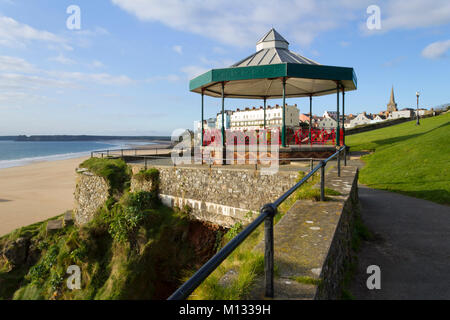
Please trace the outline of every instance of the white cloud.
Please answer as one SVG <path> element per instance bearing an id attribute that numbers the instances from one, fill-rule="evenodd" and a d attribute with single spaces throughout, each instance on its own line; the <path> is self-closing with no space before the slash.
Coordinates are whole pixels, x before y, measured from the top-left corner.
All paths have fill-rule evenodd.
<path id="1" fill-rule="evenodd" d="M 121 86 L 124 85 L 128 85 L 136 82 L 129 77 L 124 75 L 116 76 L 106 73 L 89 73 L 75 72 L 53 71 L 47 71 L 46 73 L 50 76 L 57 79 L 64 81 L 72 82 L 76 82 L 81 85 L 88 82 L 103 85 L 117 85 Z"/>
<path id="2" fill-rule="evenodd" d="M 156 0 L 152 1 L 134 0 L 110 0 L 116 5 L 144 21 L 160 22 L 174 29 L 201 35 L 211 38 L 223 43 L 240 46 L 253 46 L 258 39 L 273 26 L 288 38 L 301 44 L 309 44 L 320 32 L 332 29 L 348 19 L 355 19 L 354 10 L 366 7 L 370 1 L 366 0 L 355 1 L 343 0 L 336 1 L 292 0 L 277 1 L 269 0 L 249 0 L 245 1 L 237 0 L 222 1 L 218 0 L 192 0 L 188 1 L 178 0 Z"/>
<path id="3" fill-rule="evenodd" d="M 56 44 L 61 47 L 67 50 L 73 49 L 68 45 L 67 46 L 66 40 L 50 32 L 36 29 L 28 25 L 20 23 L 12 18 L 4 16 L 0 16 L 0 45 L 4 46 L 13 47 L 26 47 L 27 43 L 31 41 L 39 41 L 51 44 Z"/>
<path id="4" fill-rule="evenodd" d="M 107 29 L 100 27 L 96 27 L 92 29 L 86 29 L 70 31 L 67 35 L 72 39 L 71 42 L 76 44 L 76 45 L 80 47 L 85 48 L 91 47 L 95 43 L 95 39 L 93 38 L 110 35 L 109 31 Z"/>
<path id="5" fill-rule="evenodd" d="M 386 5 L 381 7 L 382 21 L 382 30 L 386 31 L 396 29 L 411 29 L 436 26 L 448 24 L 450 21 L 450 2 L 447 0 L 429 0 L 425 1 L 421 0 L 410 0 L 406 1 L 402 0 L 390 0 Z"/>
<path id="6" fill-rule="evenodd" d="M 190 66 L 186 66 L 181 69 L 182 72 L 186 74 L 189 79 L 195 78 L 195 77 L 200 75 L 208 71 L 208 68 L 199 66 L 191 65 Z"/>
<path id="7" fill-rule="evenodd" d="M 181 77 L 177 75 L 173 74 L 168 74 L 170 75 L 162 76 L 156 76 L 149 78 L 146 79 L 146 82 L 152 83 L 153 82 L 163 81 L 174 82 L 181 80 Z"/>
<path id="8" fill-rule="evenodd" d="M 67 65 L 71 65 L 76 63 L 75 61 L 71 59 L 66 57 L 61 53 L 56 57 L 49 58 L 50 61 L 52 61 Z"/>
<path id="9" fill-rule="evenodd" d="M 3 89 L 13 90 L 11 89 L 20 90 L 36 90 L 44 88 L 74 88 L 76 84 L 63 80 L 65 79 L 59 79 L 51 78 L 39 75 L 30 75 L 14 73 L 0 73 L 0 88 Z"/>
<path id="10" fill-rule="evenodd" d="M 91 63 L 91 65 L 92 67 L 97 68 L 102 68 L 106 66 L 100 61 L 96 60 L 95 60 Z"/>
<path id="11" fill-rule="evenodd" d="M 422 56 L 429 59 L 436 59 L 441 58 L 445 56 L 447 51 L 450 49 L 450 40 L 445 40 L 447 41 L 438 41 L 430 44 L 426 47 L 424 48 L 422 52 Z"/>
<path id="12" fill-rule="evenodd" d="M 31 73 L 36 72 L 37 69 L 34 66 L 23 59 L 15 57 L 5 56 L 0 56 L 0 72 L 16 72 Z"/>
<path id="13" fill-rule="evenodd" d="M 110 34 L 108 30 L 104 28 L 100 27 L 95 27 L 94 29 L 90 30 L 91 29 L 86 29 L 78 30 L 74 31 L 75 34 L 85 36 L 95 36 L 108 35 Z"/>
<path id="14" fill-rule="evenodd" d="M 211 69 L 225 68 L 231 66 L 234 62 L 234 61 L 227 59 L 218 59 L 220 60 L 209 59 L 203 56 L 199 57 L 199 61 L 203 64 L 201 65 L 192 65 L 186 66 L 180 69 L 184 73 L 185 73 L 188 79 L 192 79 L 202 74 Z"/>
<path id="15" fill-rule="evenodd" d="M 0 109 L 22 109 L 24 105 L 32 105 L 34 106 L 48 104 L 48 102 L 54 100 L 46 96 L 20 91 L 9 91 L 0 93 Z"/>
<path id="16" fill-rule="evenodd" d="M 182 46 L 178 45 L 176 45 L 171 48 L 177 53 L 181 55 L 183 54 L 183 51 Z"/>
<path id="17" fill-rule="evenodd" d="M 201 35 L 218 41 L 222 43 L 240 46 L 252 46 L 266 32 L 273 26 L 290 41 L 304 46 L 309 44 L 321 33 L 338 28 L 351 22 L 358 22 L 365 27 L 368 16 L 366 10 L 369 5 L 373 4 L 375 0 L 338 0 L 334 1 L 324 0 L 248 0 L 244 1 L 238 0 L 188 0 L 154 0 L 150 1 L 138 0 L 110 0 L 116 5 L 143 21 L 158 22 L 177 30 Z M 382 21 L 382 32 L 397 29 L 410 29 L 448 24 L 450 20 L 450 1 L 446 0 L 386 0 L 380 2 Z"/>
<path id="18" fill-rule="evenodd" d="M 228 51 L 223 48 L 218 46 L 216 46 L 212 48 L 212 50 L 214 53 L 221 54 L 226 54 L 227 52 Z"/>
<path id="19" fill-rule="evenodd" d="M 126 86 L 138 82 L 124 75 L 113 75 L 106 73 L 95 73 L 69 72 L 53 70 L 45 70 L 36 67 L 22 58 L 7 56 L 0 56 L 0 108 L 15 108 L 27 105 L 36 105 L 39 103 L 49 101 L 39 93 L 49 89 L 53 92 L 60 94 L 62 89 L 81 89 L 92 85 L 109 86 Z M 63 62 L 67 62 L 65 56 L 54 58 L 59 61 Z"/>

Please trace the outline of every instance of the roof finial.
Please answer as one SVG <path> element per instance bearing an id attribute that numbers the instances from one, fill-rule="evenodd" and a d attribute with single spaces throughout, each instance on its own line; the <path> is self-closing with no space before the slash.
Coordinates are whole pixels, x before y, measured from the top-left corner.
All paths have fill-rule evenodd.
<path id="1" fill-rule="evenodd" d="M 289 47 L 289 42 L 283 37 L 272 27 L 272 29 L 263 36 L 257 43 L 257 51 L 268 48 L 277 48 L 288 49 Z"/>

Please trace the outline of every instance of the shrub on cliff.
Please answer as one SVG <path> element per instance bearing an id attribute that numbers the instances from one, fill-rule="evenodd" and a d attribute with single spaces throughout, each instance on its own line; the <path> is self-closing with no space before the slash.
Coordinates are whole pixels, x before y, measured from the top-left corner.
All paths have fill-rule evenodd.
<path id="1" fill-rule="evenodd" d="M 142 182 L 146 181 L 150 181 L 154 184 L 152 185 L 158 185 L 159 183 L 159 170 L 155 168 L 151 168 L 147 170 L 142 170 L 135 174 L 134 177 L 137 181 Z"/>
<path id="2" fill-rule="evenodd" d="M 150 213 L 148 210 L 156 208 L 159 204 L 159 200 L 157 195 L 155 192 L 151 192 L 139 191 L 141 192 L 127 193 L 122 197 L 121 201 L 114 206 L 114 207 L 103 214 L 103 218 L 109 226 L 109 232 L 114 240 L 123 243 L 127 242 L 136 233 L 137 229 L 143 222 Z"/>
<path id="3" fill-rule="evenodd" d="M 120 159 L 109 159 L 91 158 L 80 164 L 80 168 L 85 168 L 89 170 L 95 174 L 100 176 L 106 179 L 110 186 L 110 196 L 117 192 L 118 193 L 122 193 L 129 188 L 131 176 L 131 170 L 124 160 Z"/>

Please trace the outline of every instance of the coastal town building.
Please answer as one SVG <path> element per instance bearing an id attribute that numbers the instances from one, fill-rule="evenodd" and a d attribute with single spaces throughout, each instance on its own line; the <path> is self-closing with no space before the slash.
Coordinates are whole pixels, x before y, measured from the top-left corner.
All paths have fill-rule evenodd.
<path id="1" fill-rule="evenodd" d="M 310 119 L 310 115 L 308 114 L 300 113 L 299 118 L 300 123 L 308 123 L 309 125 Z"/>
<path id="2" fill-rule="evenodd" d="M 203 129 L 204 131 L 211 130 L 216 128 L 216 118 L 209 118 L 203 121 Z M 199 142 L 201 141 L 202 132 L 201 127 L 202 129 L 201 121 L 195 121 L 196 134 L 195 137 L 196 141 Z"/>
<path id="3" fill-rule="evenodd" d="M 229 110 L 225 110 L 224 121 L 224 125 L 225 129 L 230 129 L 231 125 L 231 117 L 233 113 L 233 111 Z M 218 129 L 222 129 L 222 112 L 219 112 L 216 117 L 215 128 Z"/>
<path id="4" fill-rule="evenodd" d="M 369 124 L 373 119 L 371 115 L 369 115 L 365 112 L 358 114 L 355 118 L 350 121 L 350 127 L 356 127 L 354 126 Z"/>
<path id="5" fill-rule="evenodd" d="M 324 118 L 329 118 L 336 119 L 337 117 L 337 112 L 335 111 L 325 111 L 323 115 Z"/>
<path id="6" fill-rule="evenodd" d="M 333 129 L 337 127 L 337 121 L 333 118 L 324 116 L 318 123 L 317 128 L 320 129 Z"/>
<path id="7" fill-rule="evenodd" d="M 344 128 L 351 128 L 351 119 L 346 118 L 346 120 L 344 122 Z"/>
<path id="8" fill-rule="evenodd" d="M 377 123 L 382 122 L 386 120 L 386 116 L 378 114 L 378 115 L 373 116 L 373 118 L 371 122 L 369 123 Z"/>
<path id="9" fill-rule="evenodd" d="M 414 116 L 416 116 L 417 112 L 418 111 L 419 116 L 423 116 L 426 115 L 429 111 L 429 110 L 421 108 L 418 109 L 418 110 L 414 110 Z"/>
<path id="10" fill-rule="evenodd" d="M 414 109 L 410 108 L 405 108 L 399 111 L 394 111 L 389 114 L 388 118 L 389 120 L 403 118 L 409 118 L 413 117 L 414 113 Z"/>
<path id="11" fill-rule="evenodd" d="M 243 110 L 238 109 L 230 115 L 230 130 L 254 130 L 264 128 L 264 110 L 262 106 L 258 108 L 255 107 L 251 108 L 246 108 Z M 275 127 L 281 127 L 283 116 L 283 108 L 277 105 L 272 107 L 269 105 L 266 109 L 266 127 L 270 128 Z M 285 121 L 287 127 L 294 128 L 299 128 L 299 110 L 296 105 L 286 105 L 285 110 L 286 110 Z"/>

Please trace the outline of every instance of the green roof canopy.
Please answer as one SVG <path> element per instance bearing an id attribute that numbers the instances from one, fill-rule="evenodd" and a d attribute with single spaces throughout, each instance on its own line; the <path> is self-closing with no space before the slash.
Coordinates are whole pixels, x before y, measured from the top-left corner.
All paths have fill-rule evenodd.
<path id="1" fill-rule="evenodd" d="M 336 93 L 337 80 L 339 81 L 346 91 L 356 90 L 357 86 L 357 80 L 353 68 L 338 67 L 330 66 L 285 63 L 279 64 L 219 69 L 213 69 L 201 75 L 190 81 L 190 91 L 200 93 L 204 90 L 204 94 L 213 97 L 221 97 L 221 83 L 226 82 L 224 91 L 227 98 L 262 99 L 281 98 L 283 92 L 281 79 L 286 77 L 286 97 L 299 97 L 318 96 Z"/>
<path id="2" fill-rule="evenodd" d="M 282 78 L 286 78 L 286 97 L 301 97 L 318 96 L 336 93 L 337 81 L 346 91 L 357 90 L 357 79 L 353 68 L 330 66 L 322 65 L 289 50 L 289 43 L 272 28 L 257 44 L 257 52 L 228 68 L 218 69 L 213 69 L 197 77 L 190 81 L 190 91 L 200 93 L 214 97 L 221 97 L 222 83 L 225 82 L 224 95 L 228 98 L 261 99 L 281 98 L 283 90 Z"/>

